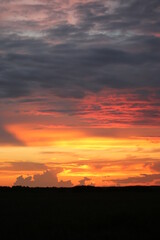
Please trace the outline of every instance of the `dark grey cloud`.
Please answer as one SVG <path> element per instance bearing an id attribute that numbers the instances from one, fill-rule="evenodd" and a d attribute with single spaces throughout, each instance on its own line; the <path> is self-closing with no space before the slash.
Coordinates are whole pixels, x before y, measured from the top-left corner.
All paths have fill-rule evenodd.
<path id="1" fill-rule="evenodd" d="M 159 28 L 158 24 L 160 20 L 160 15 L 159 17 L 160 9 L 160 4 L 158 0 L 148 1 L 150 0 L 140 0 L 142 1 L 135 0 L 131 0 L 127 2 L 123 0 L 121 0 L 121 7 L 120 7 L 118 12 L 122 14 L 122 18 L 125 19 L 123 20 L 128 19 L 130 23 L 136 20 L 137 20 L 138 28 L 140 28 L 151 31 L 157 31 Z"/>
<path id="2" fill-rule="evenodd" d="M 111 8 L 105 1 L 93 1 L 85 3 L 78 3 L 72 6 L 71 10 L 76 20 L 75 23 L 68 23 L 67 18 L 68 10 L 60 7 L 55 1 L 57 15 L 53 18 L 47 1 L 44 7 L 45 12 L 50 20 L 55 20 L 54 24 L 45 25 L 38 30 L 32 26 L 31 33 L 27 35 L 22 34 L 22 29 L 19 30 L 21 34 L 15 30 L 11 33 L 2 32 L 0 39 L 0 51 L 2 52 L 0 60 L 0 98 L 15 98 L 23 96 L 28 96 L 41 90 L 53 93 L 55 95 L 65 98 L 82 98 L 89 92 L 97 92 L 105 88 L 124 89 L 131 89 L 156 88 L 160 88 L 159 76 L 160 72 L 159 68 L 160 60 L 159 52 L 160 46 L 160 39 L 155 33 L 159 33 L 160 13 L 159 15 L 160 4 L 159 0 L 149 1 L 143 1 L 131 0 L 127 2 L 122 0 L 117 0 L 115 7 Z M 38 6 L 28 5 L 25 8 L 27 12 L 33 13 L 37 8 L 43 12 L 42 2 Z M 64 17 L 63 21 L 58 21 L 60 12 Z M 36 38 L 37 30 L 40 35 Z M 32 24 L 28 22 L 28 27 Z M 114 5 L 111 1 L 110 6 Z M 35 21 L 32 19 L 33 26 Z M 43 24 L 39 21 L 38 24 Z"/>
<path id="3" fill-rule="evenodd" d="M 112 31 L 116 29 L 121 31 L 122 30 L 127 30 L 126 31 L 134 29 L 135 30 L 145 30 L 152 31 L 156 30 L 156 32 L 159 28 L 158 24 L 160 19 L 159 15 L 160 9 L 159 11 L 159 6 L 160 4 L 158 0 L 153 1 L 145 0 L 140 1 L 136 0 L 131 0 L 127 1 L 123 0 L 113 1 L 117 3 L 117 4 L 114 10 L 110 12 L 110 10 L 106 4 L 106 1 L 88 3 L 85 5 L 80 4 L 78 8 L 79 8 L 79 11 L 83 17 L 86 21 L 92 23 L 92 24 L 99 23 L 99 27 L 100 25 L 102 29 L 112 29 Z M 106 25 L 103 25 L 104 21 L 106 21 Z"/>
<path id="4" fill-rule="evenodd" d="M 39 187 L 72 187 L 73 185 L 71 181 L 58 181 L 57 174 L 60 172 L 56 170 L 54 171 L 49 171 L 47 170 L 41 174 L 37 174 L 32 177 L 33 176 L 29 176 L 25 178 L 23 176 L 19 176 L 14 184 L 14 186 Z"/>
<path id="5" fill-rule="evenodd" d="M 157 75 L 159 72 L 158 67 L 155 71 L 155 77 L 153 74 L 153 70 L 148 71 L 148 66 L 143 66 L 143 65 L 151 64 L 151 66 L 160 62 L 160 57 L 143 54 L 131 54 L 123 51 L 111 49 L 104 47 L 89 49 L 77 49 L 73 46 L 71 47 L 67 45 L 61 45 L 51 48 L 48 48 L 48 52 L 44 54 L 37 51 L 30 54 L 8 54 L 4 62 L 2 63 L 4 67 L 1 72 L 0 83 L 1 86 L 0 97 L 15 97 L 24 96 L 41 88 L 52 91 L 55 94 L 62 97 L 67 97 L 82 98 L 88 91 L 97 92 L 105 87 L 122 89 L 127 88 L 143 88 L 144 86 L 153 87 L 159 87 L 159 83 Z M 134 74 L 130 76 L 130 71 Z M 119 65 L 125 65 L 120 68 Z M 116 73 L 116 65 L 118 65 Z M 118 71 L 120 70 L 120 76 Z"/>

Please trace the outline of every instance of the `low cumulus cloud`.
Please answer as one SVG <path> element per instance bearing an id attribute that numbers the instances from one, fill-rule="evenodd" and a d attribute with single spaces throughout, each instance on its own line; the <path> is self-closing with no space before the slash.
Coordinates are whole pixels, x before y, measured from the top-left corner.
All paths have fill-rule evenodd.
<path id="1" fill-rule="evenodd" d="M 87 177 L 82 178 L 84 179 L 79 180 L 80 185 L 83 185 L 81 186 L 86 185 L 86 182 L 91 181 L 91 179 Z"/>
<path id="2" fill-rule="evenodd" d="M 46 171 L 45 171 L 41 174 L 35 174 L 33 177 L 31 176 L 26 177 L 20 176 L 17 178 L 15 184 L 14 182 L 14 186 L 18 186 L 33 187 L 72 187 L 73 185 L 71 181 L 70 180 L 66 181 L 60 180 L 62 181 L 58 181 L 57 174 L 61 171 L 57 170 L 51 171 L 52 170 L 48 170 Z"/>

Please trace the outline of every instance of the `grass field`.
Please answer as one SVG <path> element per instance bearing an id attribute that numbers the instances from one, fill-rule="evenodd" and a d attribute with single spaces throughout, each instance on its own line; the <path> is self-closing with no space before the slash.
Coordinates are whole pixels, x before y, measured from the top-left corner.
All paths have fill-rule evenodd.
<path id="1" fill-rule="evenodd" d="M 116 239 L 160 239 L 160 187 L 128 187 L 122 188 L 118 187 L 112 188 L 77 187 L 67 189 L 45 188 L 28 188 L 16 187 L 10 188 L 2 187 L 0 190 L 0 239 L 24 239 L 47 239 L 86 240 L 95 239 L 99 240 Z"/>

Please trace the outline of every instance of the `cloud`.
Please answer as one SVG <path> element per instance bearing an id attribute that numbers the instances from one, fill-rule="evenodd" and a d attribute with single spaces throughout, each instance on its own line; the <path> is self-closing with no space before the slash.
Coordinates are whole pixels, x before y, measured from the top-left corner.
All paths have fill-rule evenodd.
<path id="1" fill-rule="evenodd" d="M 23 176 L 19 176 L 14 184 L 14 186 L 20 186 L 37 187 L 72 187 L 73 185 L 71 181 L 58 181 L 57 175 L 59 172 L 59 170 L 51 171 L 47 170 L 41 174 L 37 174 L 32 177 L 33 176 L 29 176 L 25 178 Z"/>
<path id="2" fill-rule="evenodd" d="M 112 181 L 114 182 L 118 185 L 145 185 L 147 184 L 152 185 L 156 184 L 157 180 L 159 181 L 160 179 L 160 174 L 141 174 L 140 176 L 136 177 L 131 177 L 123 179 L 117 179 Z"/>
<path id="3" fill-rule="evenodd" d="M 80 185 L 85 185 L 86 183 L 87 182 L 91 180 L 90 178 L 86 177 L 85 177 L 81 180 L 79 180 Z"/>
<path id="4" fill-rule="evenodd" d="M 87 129 L 86 131 L 88 136 L 97 137 L 103 137 L 120 138 L 126 138 L 141 137 L 145 137 L 143 138 L 150 137 L 160 137 L 160 133 L 159 129 L 155 128 L 156 129 L 150 128 L 117 128 L 113 128 L 109 127 L 111 128 L 95 128 Z"/>
<path id="5" fill-rule="evenodd" d="M 15 120 L 6 117 L 6 121 L 33 122 L 48 121 L 46 115 L 55 115 L 54 120 L 49 120 L 53 124 L 61 121 L 65 114 L 65 124 L 101 126 L 138 125 L 159 125 L 160 110 L 159 106 L 160 98 L 160 83 L 159 79 L 160 71 L 159 65 L 160 61 L 159 53 L 160 49 L 159 25 L 160 17 L 158 10 L 160 6 L 159 0 L 138 2 L 134 0 L 128 2 L 119 0 L 111 1 L 74 1 L 75 4 L 66 4 L 62 1 L 2 1 L 0 15 L 3 19 L 0 24 L 0 97 L 6 107 L 6 101 L 12 101 Z M 100 131 L 96 134 L 116 137 L 123 132 L 118 129 L 104 132 Z M 90 94 L 99 96 L 90 103 L 87 98 Z M 101 102 L 99 101 L 102 90 L 106 91 Z M 33 102 L 34 106 L 33 112 L 29 107 L 29 102 Z M 16 106 L 20 104 L 20 109 L 16 117 Z M 21 114 L 25 108 L 29 109 L 28 114 Z M 124 130 L 124 135 L 130 135 L 129 131 Z M 43 116 L 36 119 L 35 114 Z M 86 98 L 86 104 L 82 103 Z"/>
<path id="6" fill-rule="evenodd" d="M 160 72 L 159 68 L 160 58 L 159 54 L 160 38 L 155 35 L 159 32 L 159 23 L 160 19 L 158 10 L 160 6 L 159 0 L 137 2 L 137 0 L 127 1 L 116 0 L 116 5 L 111 2 L 109 6 L 105 1 L 98 2 L 98 1 L 83 2 L 72 5 L 72 8 L 56 1 L 47 1 L 43 4 L 40 0 L 35 3 L 22 4 L 14 3 L 14 9 L 10 8 L 9 15 L 5 14 L 5 20 L 6 30 L 3 29 L 0 39 L 0 51 L 2 52 L 0 62 L 1 73 L 0 78 L 0 98 L 18 98 L 22 96 L 28 96 L 41 90 L 46 91 L 63 98 L 70 98 L 81 99 L 89 92 L 96 93 L 105 88 L 122 89 L 127 89 L 160 88 L 160 83 L 159 78 Z M 3 6 L 7 7 L 10 3 L 3 1 Z M 24 11 L 28 18 L 23 19 Z M 12 18 L 16 20 L 12 27 Z M 37 12 L 37 7 L 40 11 L 39 16 Z M 0 24 L 0 30 L 4 26 Z M 0 11 L 4 13 L 4 8 Z M 72 22 L 70 18 L 76 20 Z M 15 8 L 17 13 L 15 16 Z"/>
<path id="7" fill-rule="evenodd" d="M 160 161 L 156 161 L 158 162 L 151 163 L 149 164 L 151 169 L 157 172 L 160 172 Z M 160 150 L 160 149 L 158 149 L 158 153 Z"/>
<path id="8" fill-rule="evenodd" d="M 24 145 L 24 143 L 11 133 L 7 131 L 4 127 L 0 126 L 0 145 L 11 145 L 20 146 Z"/>
<path id="9" fill-rule="evenodd" d="M 47 166 L 46 165 L 42 163 L 30 162 L 9 162 L 10 166 L 9 165 L 8 170 L 19 171 L 38 171 L 47 170 Z"/>

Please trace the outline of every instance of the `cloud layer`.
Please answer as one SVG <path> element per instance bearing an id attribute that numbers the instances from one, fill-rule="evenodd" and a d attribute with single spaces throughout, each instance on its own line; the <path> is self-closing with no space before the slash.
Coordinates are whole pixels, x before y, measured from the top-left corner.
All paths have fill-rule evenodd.
<path id="1" fill-rule="evenodd" d="M 63 116 L 56 121 L 64 122 L 64 116 L 75 117 L 75 122 L 65 119 L 65 125 L 100 125 L 120 125 L 159 126 L 160 113 L 159 109 L 160 95 L 160 83 L 159 79 L 160 71 L 160 58 L 159 54 L 160 46 L 159 24 L 160 20 L 159 14 L 160 4 L 158 0 L 151 1 L 147 0 L 143 1 L 131 0 L 127 2 L 122 0 L 108 1 L 40 1 L 17 1 L 1 1 L 1 8 L 0 13 L 2 20 L 0 24 L 0 96 L 2 103 L 2 109 L 6 107 L 15 115 L 11 119 L 3 113 L 5 122 L 21 121 L 16 115 L 27 112 L 31 115 L 33 122 L 33 114 Z M 11 110 L 7 104 L 12 102 Z M 31 102 L 34 107 L 30 107 Z M 25 122 L 29 122 L 28 117 Z"/>
<path id="2" fill-rule="evenodd" d="M 57 177 L 58 172 L 47 166 L 47 162 L 57 162 L 57 165 L 63 168 L 62 179 L 73 179 L 78 184 L 85 184 L 91 181 L 98 183 L 97 177 L 102 178 L 106 176 L 108 182 L 111 178 L 118 184 L 140 183 L 158 182 L 159 174 L 160 100 L 160 53 L 160 0 L 154 0 L 113 0 L 52 0 L 0 0 L 0 112 L 0 169 L 3 175 L 3 181 L 12 172 L 12 179 L 19 175 L 14 185 L 35 186 L 72 186 L 71 181 L 59 181 Z M 54 154 L 40 154 L 43 152 L 54 152 Z M 4 148 L 9 145 L 13 147 Z M 82 158 L 83 163 L 79 164 Z"/>
<path id="3" fill-rule="evenodd" d="M 1 54 L 0 64 L 1 68 L 0 81 L 0 98 L 16 98 L 22 96 L 27 96 L 42 89 L 64 98 L 82 98 L 89 92 L 97 92 L 104 88 L 137 90 L 145 88 L 160 89 L 159 73 L 159 68 L 160 58 L 158 53 L 160 48 L 159 27 L 160 16 L 159 11 L 160 4 L 158 0 L 152 1 L 142 1 L 137 3 L 137 0 L 127 2 L 119 0 L 106 4 L 106 1 L 94 1 L 78 3 L 72 5 L 67 8 L 64 2 L 50 1 L 42 2 L 40 0 L 34 3 L 32 1 L 19 3 L 19 1 L 10 2 L 2 1 L 2 6 L 1 13 L 4 20 L 0 25 L 0 28 L 2 33 L 0 38 Z M 5 11 L 5 8 L 10 8 L 8 15 Z M 143 98 L 143 92 L 141 94 Z"/>

